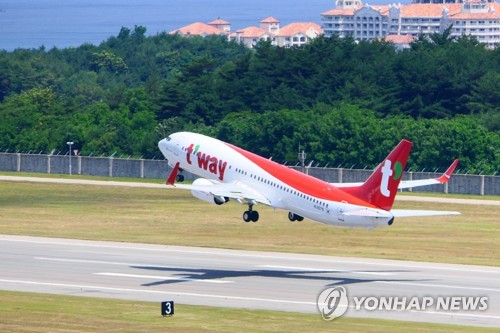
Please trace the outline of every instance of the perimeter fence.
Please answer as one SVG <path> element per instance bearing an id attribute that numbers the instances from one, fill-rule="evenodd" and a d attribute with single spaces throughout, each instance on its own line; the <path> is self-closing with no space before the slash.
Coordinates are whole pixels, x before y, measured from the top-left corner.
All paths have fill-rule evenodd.
<path id="1" fill-rule="evenodd" d="M 0 153 L 0 171 L 25 172 L 56 174 L 69 174 L 71 165 L 71 174 L 113 177 L 124 177 L 165 179 L 172 170 L 165 160 L 101 157 L 73 156 L 63 155 L 25 154 L 17 153 Z M 454 174 L 447 184 L 432 185 L 418 188 L 414 191 L 482 195 L 500 195 L 500 176 L 461 174 Z M 357 182 L 364 182 L 373 171 L 354 169 L 309 167 L 304 170 L 309 174 L 325 181 L 334 183 Z M 405 180 L 414 180 L 439 177 L 442 173 L 426 172 L 407 172 L 403 175 Z M 185 173 L 186 179 L 196 179 L 195 175 Z M 299 170 L 299 167 L 292 167 Z"/>

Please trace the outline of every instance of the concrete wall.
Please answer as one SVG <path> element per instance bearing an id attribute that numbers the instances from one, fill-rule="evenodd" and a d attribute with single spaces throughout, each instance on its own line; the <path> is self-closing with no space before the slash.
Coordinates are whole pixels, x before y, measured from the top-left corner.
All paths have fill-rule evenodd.
<path id="1" fill-rule="evenodd" d="M 20 154 L 0 154 L 0 170 L 3 171 L 19 171 L 17 167 L 18 163 L 18 158 L 20 158 Z"/>
<path id="2" fill-rule="evenodd" d="M 48 159 L 46 155 L 26 155 L 20 154 L 19 172 L 29 172 L 46 173 L 48 169 Z"/>
<path id="3" fill-rule="evenodd" d="M 112 164 L 112 177 L 128 177 L 141 178 L 141 160 L 123 159 L 113 159 Z"/>
<path id="4" fill-rule="evenodd" d="M 166 179 L 171 170 L 166 160 L 155 160 L 127 159 L 92 157 L 72 156 L 71 160 L 72 174 L 115 177 L 155 178 Z M 0 171 L 29 172 L 60 174 L 69 174 L 69 156 L 13 154 L 9 153 L 0 153 Z M 419 187 L 417 192 L 432 192 L 485 195 L 500 195 L 500 177 L 496 176 L 470 175 L 454 175 L 448 184 Z M 306 173 L 331 183 L 364 182 L 373 171 L 369 170 L 334 169 L 318 168 L 307 168 Z M 414 180 L 438 177 L 442 174 L 430 173 L 417 173 L 412 172 L 404 174 L 404 179 L 414 179 Z M 191 180 L 197 177 L 185 172 L 186 179 Z"/>
<path id="5" fill-rule="evenodd" d="M 63 174 L 68 173 L 69 167 L 69 157 L 67 156 L 49 156 L 50 160 L 50 171 L 48 168 L 47 173 L 58 174 Z M 71 158 L 72 170 L 72 174 L 76 174 L 78 173 L 77 166 L 77 157 L 73 157 Z"/>
<path id="6" fill-rule="evenodd" d="M 81 169 L 79 173 L 84 175 L 105 176 L 112 176 L 110 168 L 110 163 L 113 159 L 105 158 L 89 158 L 81 157 Z"/>

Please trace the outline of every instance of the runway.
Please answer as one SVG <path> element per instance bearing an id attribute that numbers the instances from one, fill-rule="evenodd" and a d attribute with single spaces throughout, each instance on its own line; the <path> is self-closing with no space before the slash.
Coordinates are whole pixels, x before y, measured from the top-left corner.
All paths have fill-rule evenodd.
<path id="1" fill-rule="evenodd" d="M 254 309 L 265 309 L 309 313 L 316 313 L 321 321 L 316 302 L 317 295 L 327 286 L 342 286 L 347 289 L 349 297 L 392 296 L 412 297 L 459 296 L 488 296 L 488 309 L 484 311 L 437 311 L 433 309 L 408 311 L 358 310 L 350 304 L 346 316 L 495 327 L 500 327 L 500 267 L 458 265 L 359 258 L 351 258 L 296 254 L 169 246 L 0 235 L 0 289 L 9 290 L 124 299 L 156 302 L 171 300 L 181 304 L 205 305 Z"/>

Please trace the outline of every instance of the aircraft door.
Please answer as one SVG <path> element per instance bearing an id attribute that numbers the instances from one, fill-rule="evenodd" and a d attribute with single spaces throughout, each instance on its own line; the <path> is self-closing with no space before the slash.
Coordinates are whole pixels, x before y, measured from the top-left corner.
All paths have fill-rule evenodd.
<path id="1" fill-rule="evenodd" d="M 343 215 L 344 211 L 341 206 L 336 209 L 337 217 L 338 220 L 343 222 L 344 221 L 344 217 Z"/>

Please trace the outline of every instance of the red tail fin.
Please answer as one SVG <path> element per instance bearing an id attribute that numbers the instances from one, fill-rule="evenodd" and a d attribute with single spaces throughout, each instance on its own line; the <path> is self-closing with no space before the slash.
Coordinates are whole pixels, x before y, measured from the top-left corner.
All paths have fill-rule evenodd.
<path id="1" fill-rule="evenodd" d="M 403 139 L 386 158 L 375 170 L 363 185 L 355 187 L 346 187 L 341 189 L 344 191 L 385 210 L 389 210 L 392 208 L 399 184 L 402 178 L 408 157 L 412 146 L 411 142 Z"/>

